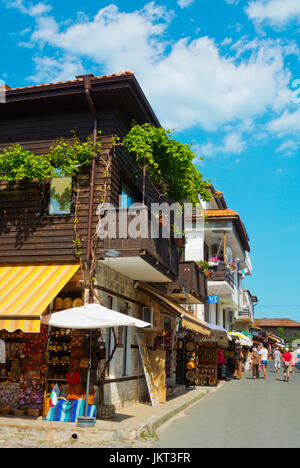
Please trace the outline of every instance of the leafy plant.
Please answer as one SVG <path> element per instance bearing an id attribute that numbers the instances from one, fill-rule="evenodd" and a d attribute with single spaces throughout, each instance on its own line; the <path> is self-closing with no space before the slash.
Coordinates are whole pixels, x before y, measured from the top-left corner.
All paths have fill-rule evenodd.
<path id="1" fill-rule="evenodd" d="M 0 153 L 0 179 L 8 181 L 19 181 L 24 180 L 32 181 L 37 180 L 41 182 L 45 179 L 55 177 L 72 177 L 77 175 L 82 172 L 83 168 L 90 165 L 94 153 L 100 151 L 101 147 L 101 142 L 100 138 L 94 148 L 93 136 L 88 136 L 86 141 L 81 142 L 77 136 L 73 133 L 73 137 L 71 142 L 62 138 L 55 143 L 50 149 L 49 153 L 41 155 L 35 154 L 25 149 L 19 144 L 10 146 Z"/>
<path id="2" fill-rule="evenodd" d="M 197 264 L 199 269 L 200 269 L 205 273 L 209 271 L 209 262 L 203 261 L 197 261 L 196 264 Z"/>
<path id="3" fill-rule="evenodd" d="M 151 180 L 162 187 L 167 197 L 178 202 L 190 202 L 195 205 L 199 203 L 199 196 L 206 201 L 210 201 L 210 195 L 207 189 L 209 182 L 203 179 L 202 175 L 192 162 L 196 157 L 189 144 L 184 144 L 172 138 L 171 131 L 160 127 L 158 128 L 148 123 L 141 125 L 134 125 L 126 136 L 123 141 L 125 149 L 135 157 L 137 163 L 142 164 L 146 163 L 147 167 L 147 173 Z"/>
<path id="4" fill-rule="evenodd" d="M 48 156 L 53 167 L 59 170 L 59 174 L 72 177 L 80 173 L 84 167 L 89 166 L 91 163 L 93 153 L 101 150 L 101 140 L 99 137 L 95 148 L 94 147 L 93 135 L 87 137 L 86 141 L 81 142 L 74 132 L 73 135 L 73 141 L 71 142 L 62 138 L 55 143 L 50 149 Z M 102 134 L 99 131 L 99 136 Z"/>
<path id="5" fill-rule="evenodd" d="M 54 168 L 51 164 L 47 155 L 36 155 L 25 149 L 20 145 L 17 144 L 9 147 L 0 154 L 0 179 L 8 181 L 19 181 L 25 179 L 31 181 L 36 179 L 40 182 L 46 178 L 54 176 Z"/>

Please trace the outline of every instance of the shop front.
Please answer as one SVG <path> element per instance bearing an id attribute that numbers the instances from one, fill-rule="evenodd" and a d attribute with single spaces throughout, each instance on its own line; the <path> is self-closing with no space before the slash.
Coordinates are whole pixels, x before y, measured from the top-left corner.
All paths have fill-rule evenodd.
<path id="1" fill-rule="evenodd" d="M 62 308 L 68 304 L 77 305 L 83 299 L 75 289 L 74 277 L 80 265 L 39 265 L 37 266 L 9 266 L 0 268 L 0 343 L 1 347 L 0 372 L 0 414 L 7 415 L 39 417 L 45 409 L 46 402 L 53 387 L 57 382 L 67 384 L 67 379 L 70 369 L 68 360 L 71 354 L 72 340 L 72 334 L 70 330 L 62 336 L 59 331 L 54 333 L 41 323 L 40 316 L 48 312 L 52 307 Z M 84 365 L 80 358 L 77 366 Z M 61 299 L 55 299 L 59 293 Z M 68 294 L 68 283 L 70 290 Z M 66 387 L 62 390 L 67 391 Z"/>

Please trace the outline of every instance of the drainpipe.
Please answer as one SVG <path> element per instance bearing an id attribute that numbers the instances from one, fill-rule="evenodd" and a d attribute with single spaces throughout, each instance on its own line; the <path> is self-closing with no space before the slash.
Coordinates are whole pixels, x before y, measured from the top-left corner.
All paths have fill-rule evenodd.
<path id="1" fill-rule="evenodd" d="M 91 80 L 91 76 L 87 75 L 83 77 L 84 89 L 87 102 L 94 120 L 93 133 L 94 153 L 93 151 L 90 184 L 89 208 L 88 221 L 87 246 L 86 256 L 87 266 L 89 270 L 91 263 L 91 253 L 92 233 L 93 213 L 94 192 L 95 180 L 96 156 L 96 146 L 98 138 L 98 122 L 95 107 L 92 98 L 91 93 L 92 85 Z M 91 367 L 92 349 L 92 329 L 90 332 L 90 341 L 89 358 L 87 378 L 86 391 L 85 413 L 85 417 L 88 425 L 92 425 L 88 417 L 88 403 L 90 384 Z M 93 296 L 91 292 L 91 288 L 89 287 L 88 301 L 90 304 L 93 303 Z"/>
<path id="2" fill-rule="evenodd" d="M 98 122 L 95 108 L 91 94 L 92 85 L 91 80 L 91 76 L 88 75 L 83 77 L 84 89 L 87 102 L 94 120 L 93 135 L 94 151 L 92 159 L 91 175 L 90 182 L 89 212 L 88 217 L 87 247 L 86 258 L 88 269 L 91 264 L 91 252 L 92 234 L 93 212 L 94 193 L 95 179 L 96 157 L 96 148 L 98 137 Z M 93 299 L 90 289 L 89 292 L 89 303 L 93 303 Z"/>

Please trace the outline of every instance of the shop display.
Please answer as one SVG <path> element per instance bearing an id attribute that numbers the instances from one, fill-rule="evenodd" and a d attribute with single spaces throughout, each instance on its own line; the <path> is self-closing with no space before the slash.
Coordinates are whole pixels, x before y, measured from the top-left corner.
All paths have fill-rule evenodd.
<path id="1" fill-rule="evenodd" d="M 189 351 L 194 351 L 196 346 L 196 343 L 193 341 L 188 341 L 186 344 L 186 349 Z"/>
<path id="2" fill-rule="evenodd" d="M 197 369 L 200 380 L 202 385 L 217 386 L 218 370 L 217 347 L 216 343 L 202 342 L 204 343 L 198 343 L 197 350 L 197 357 L 198 365 Z"/>
<path id="3" fill-rule="evenodd" d="M 45 383 L 46 366 L 47 352 L 46 354 L 47 338 L 47 328 L 42 326 L 39 334 L 26 334 L 21 331 L 10 333 L 5 330 L 0 331 L 0 338 L 5 344 L 5 363 L 1 363 L 0 382 L 0 409 L 1 414 L 7 414 L 22 415 L 26 414 L 30 415 L 30 410 L 34 410 L 32 413 L 40 415 L 43 401 L 43 391 Z"/>
<path id="4" fill-rule="evenodd" d="M 218 364 L 216 343 L 193 341 L 189 339 L 185 345 L 186 352 L 185 354 L 186 382 L 188 386 L 192 385 L 199 386 L 217 386 L 217 380 Z"/>

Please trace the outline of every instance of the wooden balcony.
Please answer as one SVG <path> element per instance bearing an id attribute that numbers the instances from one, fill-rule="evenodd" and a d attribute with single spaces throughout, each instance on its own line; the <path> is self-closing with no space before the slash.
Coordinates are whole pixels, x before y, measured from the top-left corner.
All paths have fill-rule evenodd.
<path id="1" fill-rule="evenodd" d="M 165 285 L 166 291 L 169 297 L 175 301 L 182 304 L 187 303 L 194 304 L 207 302 L 207 281 L 206 277 L 202 271 L 200 271 L 197 265 L 194 261 L 184 261 L 179 263 L 179 268 L 178 279 L 171 284 Z"/>
<path id="2" fill-rule="evenodd" d="M 120 228 L 120 221 L 126 216 L 123 208 L 116 208 L 116 238 L 107 238 L 103 240 L 103 247 L 104 253 L 103 257 L 100 261 L 115 270 L 134 280 L 157 283 L 158 282 L 172 282 L 178 277 L 178 264 L 179 258 L 178 249 L 171 238 L 151 238 L 151 231 L 152 224 L 150 214 L 146 208 L 142 208 L 139 214 L 133 215 L 127 214 L 127 225 L 126 232 L 124 232 L 124 222 Z M 147 237 L 143 237 L 133 238 L 130 234 L 130 225 L 141 212 L 144 216 L 148 225 L 148 233 Z M 119 255 L 117 258 L 105 257 L 111 251 L 116 251 Z"/>
<path id="3" fill-rule="evenodd" d="M 223 264 L 220 264 L 216 266 L 212 266 L 209 268 L 210 276 L 208 279 L 210 281 L 214 281 L 226 282 L 233 289 L 235 288 L 234 279 L 234 277 L 230 269 L 230 268 Z"/>

